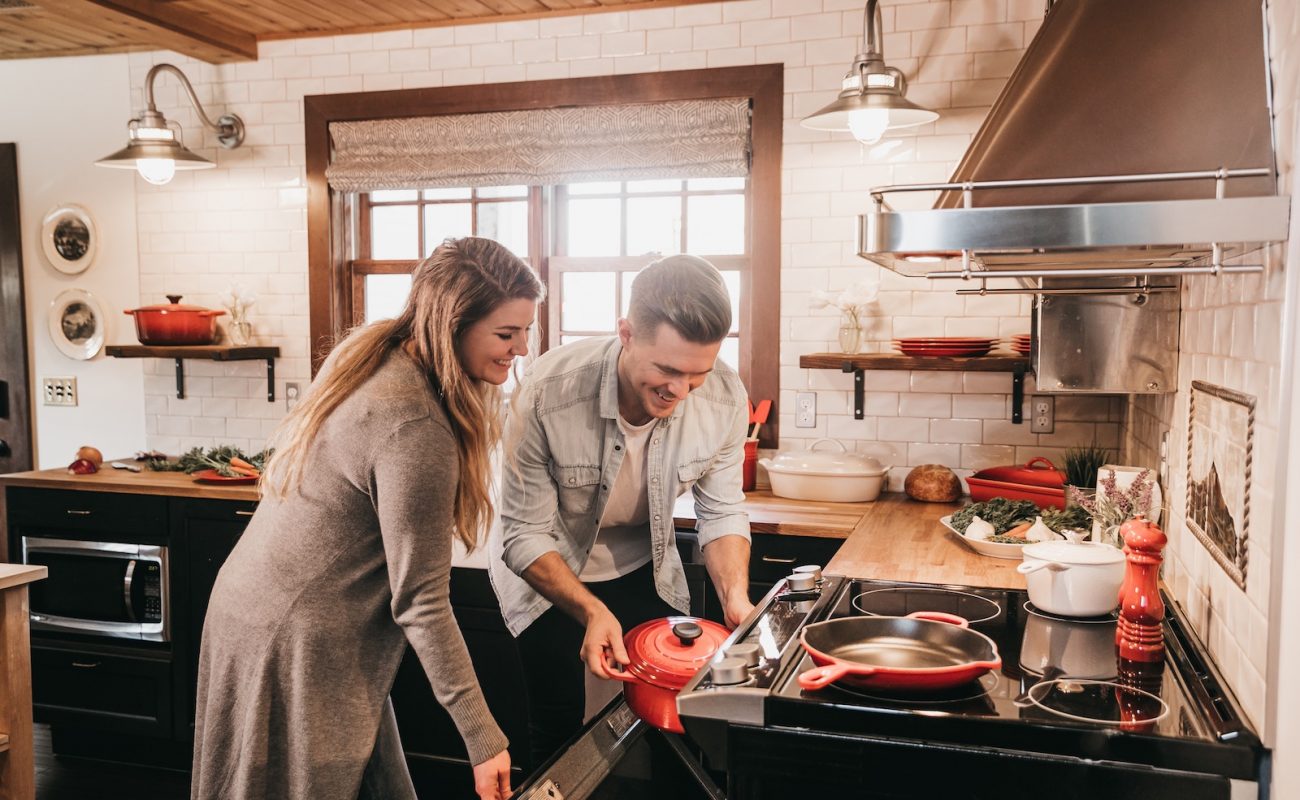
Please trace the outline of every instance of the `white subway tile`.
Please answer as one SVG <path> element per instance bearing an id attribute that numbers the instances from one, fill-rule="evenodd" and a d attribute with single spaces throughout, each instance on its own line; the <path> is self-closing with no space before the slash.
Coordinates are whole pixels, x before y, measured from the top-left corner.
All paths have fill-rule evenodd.
<path id="1" fill-rule="evenodd" d="M 906 417 L 949 418 L 952 414 L 952 396 L 948 394 L 908 392 L 899 396 L 899 415 Z"/>
<path id="2" fill-rule="evenodd" d="M 430 70 L 430 51 L 426 48 L 411 48 L 388 51 L 389 61 L 389 69 L 394 72 L 420 72 Z"/>
<path id="3" fill-rule="evenodd" d="M 675 26 L 675 13 L 673 8 L 659 8 L 642 10 L 628 15 L 628 30 L 650 30 L 671 28 Z"/>
<path id="4" fill-rule="evenodd" d="M 1023 49 L 1023 25 L 1019 23 L 1005 23 L 1007 24 L 976 25 L 967 28 L 967 50 L 971 52 L 992 51 L 1019 51 Z"/>
<path id="5" fill-rule="evenodd" d="M 740 28 L 740 44 L 749 46 L 756 45 L 786 44 L 790 42 L 791 37 L 790 20 L 785 18 L 775 19 L 758 19 L 742 22 Z"/>
<path id="6" fill-rule="evenodd" d="M 689 27 L 721 24 L 722 18 L 720 4 L 711 3 L 696 5 L 675 7 L 675 26 L 680 27 Z"/>
<path id="7" fill-rule="evenodd" d="M 513 57 L 513 43 L 488 42 L 471 45 L 471 64 L 476 67 L 499 65 L 512 63 Z"/>
<path id="8" fill-rule="evenodd" d="M 912 392 L 950 394 L 962 392 L 962 382 L 961 373 L 957 372 L 933 371 L 912 371 L 911 376 L 911 388 Z"/>
<path id="9" fill-rule="evenodd" d="M 621 32 L 629 29 L 627 12 L 608 12 L 583 15 L 583 32 L 589 34 L 600 34 Z"/>
<path id="10" fill-rule="evenodd" d="M 893 442 L 918 443 L 927 441 L 929 433 L 929 419 L 900 417 L 891 420 L 885 425 L 878 426 L 877 438 L 882 441 Z"/>
<path id="11" fill-rule="evenodd" d="M 961 446 L 957 444 L 931 444 L 918 441 L 908 445 L 908 464 L 913 467 L 925 464 L 939 464 L 953 468 L 959 466 L 961 457 Z"/>
<path id="12" fill-rule="evenodd" d="M 632 31 L 630 32 L 620 32 L 604 33 L 601 37 L 601 56 L 619 58 L 617 57 L 646 54 L 646 33 L 642 31 Z M 616 63 L 616 72 L 618 68 Z"/>

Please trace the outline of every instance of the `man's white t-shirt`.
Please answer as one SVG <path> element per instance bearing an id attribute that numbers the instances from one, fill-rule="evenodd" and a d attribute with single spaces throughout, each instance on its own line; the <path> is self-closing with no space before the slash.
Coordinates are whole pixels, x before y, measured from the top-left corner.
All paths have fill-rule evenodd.
<path id="1" fill-rule="evenodd" d="M 620 413 L 617 422 L 624 436 L 624 457 L 618 473 L 614 480 L 606 506 L 600 520 L 598 533 L 588 560 L 579 577 L 584 582 L 608 581 L 629 574 L 651 560 L 651 535 L 649 527 L 648 491 L 646 478 L 647 446 L 657 418 L 641 426 L 634 426 L 624 420 Z"/>

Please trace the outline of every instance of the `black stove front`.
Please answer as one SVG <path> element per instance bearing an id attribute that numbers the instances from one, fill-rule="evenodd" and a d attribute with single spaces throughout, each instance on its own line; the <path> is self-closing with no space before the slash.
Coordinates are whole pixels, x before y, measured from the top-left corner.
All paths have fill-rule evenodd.
<path id="1" fill-rule="evenodd" d="M 1066 798 L 1127 797 L 1192 799 L 1256 797 L 1268 757 L 1172 606 L 1165 627 L 1167 658 L 1155 665 L 1120 661 L 1115 653 L 1115 617 L 1081 620 L 1055 617 L 1035 610 L 1023 591 L 928 586 L 826 577 L 819 596 L 772 594 L 757 622 L 729 644 L 768 640 L 755 682 L 739 687 L 714 686 L 706 673 L 688 685 L 679 704 L 687 729 L 716 758 L 725 759 L 730 798 L 766 798 L 815 791 L 855 797 Z M 816 665 L 797 643 L 797 631 L 803 624 L 861 614 L 900 616 L 927 610 L 956 614 L 996 642 L 1003 666 L 976 681 L 939 692 L 903 694 L 833 685 L 814 691 L 801 689 L 796 678 Z"/>

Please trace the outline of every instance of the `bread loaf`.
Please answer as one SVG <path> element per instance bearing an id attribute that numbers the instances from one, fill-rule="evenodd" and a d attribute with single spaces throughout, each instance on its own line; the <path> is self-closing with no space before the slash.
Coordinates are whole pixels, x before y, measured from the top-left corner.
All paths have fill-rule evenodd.
<path id="1" fill-rule="evenodd" d="M 926 464 L 914 468 L 906 477 L 904 487 L 906 495 L 915 500 L 926 502 L 954 502 L 961 498 L 962 492 L 960 479 L 949 468 L 936 464 Z"/>

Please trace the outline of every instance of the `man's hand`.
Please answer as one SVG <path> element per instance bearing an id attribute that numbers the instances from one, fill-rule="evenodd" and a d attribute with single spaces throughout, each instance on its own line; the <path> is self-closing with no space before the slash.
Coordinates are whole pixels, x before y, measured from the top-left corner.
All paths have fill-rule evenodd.
<path id="1" fill-rule="evenodd" d="M 508 752 L 504 750 L 481 763 L 473 766 L 473 773 L 475 790 L 480 800 L 506 800 L 512 792 L 510 784 L 510 758 Z"/>
<path id="2" fill-rule="evenodd" d="M 602 603 L 591 609 L 587 615 L 586 630 L 580 653 L 582 658 L 593 675 L 604 680 L 612 679 L 611 671 L 616 667 L 610 660 L 611 654 L 613 662 L 626 667 L 630 662 L 623 641 L 623 631 L 617 619 Z"/>
<path id="3" fill-rule="evenodd" d="M 741 591 L 733 591 L 728 599 L 723 602 L 724 621 L 728 628 L 734 629 L 745 619 L 754 608 L 747 595 Z"/>

